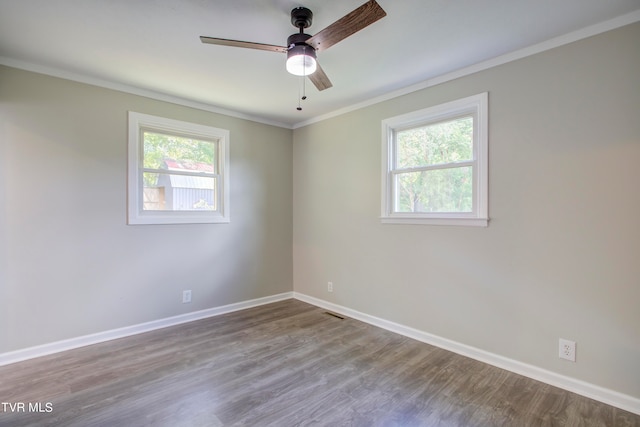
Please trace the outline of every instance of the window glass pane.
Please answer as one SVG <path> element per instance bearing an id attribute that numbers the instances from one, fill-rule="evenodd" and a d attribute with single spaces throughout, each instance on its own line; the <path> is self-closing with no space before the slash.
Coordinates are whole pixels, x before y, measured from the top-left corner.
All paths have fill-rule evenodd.
<path id="1" fill-rule="evenodd" d="M 143 205 L 143 210 L 163 210 L 184 211 L 207 210 L 211 211 L 217 209 L 217 199 L 216 195 L 217 187 L 217 181 L 215 177 L 195 176 L 168 174 L 144 173 L 144 179 L 143 194 L 144 198 Z"/>
<path id="2" fill-rule="evenodd" d="M 216 143 L 212 141 L 201 140 L 178 136 L 158 133 L 147 131 L 143 131 L 143 137 L 144 149 L 143 158 L 143 164 L 144 168 L 177 170 L 189 171 L 201 173 L 217 173 L 215 170 L 216 160 Z"/>
<path id="3" fill-rule="evenodd" d="M 443 122 L 396 132 L 396 168 L 404 168 L 426 166 L 473 159 L 473 116 L 469 116 Z"/>
<path id="4" fill-rule="evenodd" d="M 472 167 L 463 167 L 431 170 L 427 171 L 402 173 L 395 176 L 395 211 L 407 213 L 412 212 L 450 212 L 461 213 L 472 212 L 473 189 L 472 182 Z"/>

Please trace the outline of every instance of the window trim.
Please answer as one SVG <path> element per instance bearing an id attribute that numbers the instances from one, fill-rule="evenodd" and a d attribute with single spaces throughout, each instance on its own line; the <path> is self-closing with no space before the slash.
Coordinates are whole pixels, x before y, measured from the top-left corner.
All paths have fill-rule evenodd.
<path id="1" fill-rule="evenodd" d="M 229 161 L 229 131 L 224 129 L 130 111 L 128 111 L 128 138 L 127 221 L 128 225 L 151 224 L 197 224 L 230 223 Z M 143 199 L 142 195 L 143 181 L 143 148 L 142 131 L 154 131 L 208 140 L 217 141 L 217 169 L 220 181 L 217 187 L 220 193 L 216 195 L 219 205 L 219 209 L 215 211 L 144 211 L 142 207 Z"/>
<path id="2" fill-rule="evenodd" d="M 488 212 L 488 92 L 479 94 L 401 115 L 382 120 L 382 164 L 381 215 L 380 219 L 383 224 L 406 224 L 487 226 L 489 221 Z M 394 167 L 395 157 L 395 131 L 425 125 L 433 124 L 469 115 L 474 116 L 474 133 L 473 150 L 474 158 L 470 162 L 472 166 L 473 184 L 473 208 L 471 213 L 439 212 L 417 213 L 406 213 L 394 212 L 393 176 L 396 172 Z"/>

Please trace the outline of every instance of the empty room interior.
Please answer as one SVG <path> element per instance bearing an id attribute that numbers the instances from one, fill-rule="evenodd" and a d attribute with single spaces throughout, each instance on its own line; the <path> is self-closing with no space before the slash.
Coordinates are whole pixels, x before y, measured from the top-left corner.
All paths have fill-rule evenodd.
<path id="1" fill-rule="evenodd" d="M 489 1 L 395 0 L 90 1 L 0 0 L 0 426 L 177 425 L 322 425 L 441 426 L 551 425 L 640 426 L 640 77 L 640 2 L 636 0 Z"/>

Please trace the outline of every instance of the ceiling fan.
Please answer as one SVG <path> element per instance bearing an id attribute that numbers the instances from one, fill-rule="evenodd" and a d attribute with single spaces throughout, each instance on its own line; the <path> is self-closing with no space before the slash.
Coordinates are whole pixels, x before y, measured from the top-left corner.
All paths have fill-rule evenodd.
<path id="1" fill-rule="evenodd" d="M 201 41 L 205 43 L 278 52 L 287 54 L 286 69 L 292 74 L 300 76 L 307 76 L 319 91 L 332 87 L 332 83 L 318 63 L 316 57 L 316 52 L 325 50 L 337 43 L 384 17 L 386 13 L 375 0 L 370 0 L 319 32 L 312 36 L 304 33 L 304 29 L 312 25 L 313 13 L 308 8 L 302 7 L 294 8 L 291 12 L 291 23 L 300 31 L 288 37 L 286 46 L 282 46 L 251 42 L 201 36 Z"/>

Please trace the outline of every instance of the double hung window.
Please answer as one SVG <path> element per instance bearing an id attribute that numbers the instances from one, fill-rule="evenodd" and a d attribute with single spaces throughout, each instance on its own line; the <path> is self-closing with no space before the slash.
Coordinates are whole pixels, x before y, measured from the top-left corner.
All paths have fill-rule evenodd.
<path id="1" fill-rule="evenodd" d="M 129 112 L 129 164 L 128 195 L 128 224 L 220 223 L 229 222 L 229 209 L 228 154 L 229 132 L 226 130 L 144 114 Z"/>
<path id="2" fill-rule="evenodd" d="M 383 145 L 382 222 L 457 225 L 475 225 L 486 226 L 488 221 L 487 120 L 487 93 L 478 95 L 388 119 L 383 121 Z"/>

